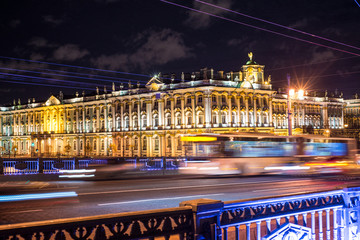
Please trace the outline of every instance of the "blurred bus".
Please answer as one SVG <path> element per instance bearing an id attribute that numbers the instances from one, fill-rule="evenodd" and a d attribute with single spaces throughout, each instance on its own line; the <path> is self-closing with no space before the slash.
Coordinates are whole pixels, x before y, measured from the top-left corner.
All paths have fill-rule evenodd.
<path id="1" fill-rule="evenodd" d="M 185 135 L 180 139 L 183 143 L 184 151 L 188 159 L 187 164 L 180 170 L 184 173 L 197 174 L 242 174 L 244 175 L 265 173 L 271 170 L 306 171 L 314 169 L 308 163 L 320 158 L 324 159 L 335 157 L 351 161 L 355 159 L 355 150 L 356 148 L 354 139 L 340 138 L 326 138 L 319 136 L 312 135 L 294 136 L 278 136 L 270 134 L 252 133 L 242 133 L 230 134 L 205 134 Z"/>

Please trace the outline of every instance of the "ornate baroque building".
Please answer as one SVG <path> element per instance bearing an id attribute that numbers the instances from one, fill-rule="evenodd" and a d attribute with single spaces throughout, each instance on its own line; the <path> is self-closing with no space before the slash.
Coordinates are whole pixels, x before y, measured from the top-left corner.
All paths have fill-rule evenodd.
<path id="1" fill-rule="evenodd" d="M 351 129 L 359 129 L 360 127 L 360 100 L 358 94 L 355 94 L 354 98 L 352 99 L 345 100 L 347 105 L 346 104 L 345 111 L 345 127 Z"/>
<path id="2" fill-rule="evenodd" d="M 104 90 L 101 94 L 97 88 L 96 94 L 89 96 L 76 94 L 74 98 L 64 98 L 61 93 L 58 97 L 52 96 L 45 102 L 30 101 L 26 104 L 17 104 L 1 107 L 0 117 L 1 121 L 1 133 L 0 142 L 2 154 L 57 156 L 59 154 L 73 156 L 99 156 L 103 155 L 118 156 L 184 156 L 180 135 L 188 133 L 254 131 L 287 135 L 287 94 L 272 90 L 271 77 L 264 77 L 264 66 L 256 63 L 249 54 L 250 60 L 237 72 L 215 72 L 211 69 L 203 69 L 199 72 L 181 75 L 181 80 L 176 81 L 173 77 L 155 76 L 143 87 L 129 85 L 127 89 L 116 90 L 114 84 L 111 93 Z M 325 129 L 343 129 L 343 111 L 345 103 L 341 97 L 314 94 L 298 91 L 291 96 L 291 107 L 293 114 L 293 124 L 294 133 L 300 133 L 309 127 L 319 133 Z"/>

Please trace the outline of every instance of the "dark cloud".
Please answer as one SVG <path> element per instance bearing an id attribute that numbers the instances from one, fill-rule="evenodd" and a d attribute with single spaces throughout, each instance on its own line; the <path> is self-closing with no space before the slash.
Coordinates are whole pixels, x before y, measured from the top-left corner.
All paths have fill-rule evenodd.
<path id="1" fill-rule="evenodd" d="M 45 38 L 39 37 L 33 37 L 28 43 L 29 46 L 33 46 L 39 48 L 52 48 L 57 46 L 57 44 L 49 43 Z"/>
<path id="2" fill-rule="evenodd" d="M 80 59 L 89 54 L 89 51 L 85 49 L 80 49 L 78 45 L 72 44 L 67 44 L 57 48 L 53 53 L 53 58 L 56 60 L 61 60 L 72 61 Z"/>
<path id="3" fill-rule="evenodd" d="M 111 69 L 117 69 L 128 70 L 139 69 L 143 70 L 148 69 L 153 66 L 165 64 L 172 61 L 192 57 L 191 49 L 185 45 L 182 34 L 169 29 L 164 29 L 160 31 L 147 31 L 141 34 L 138 34 L 134 40 L 134 44 L 143 43 L 134 52 L 126 54 L 103 55 L 93 60 L 94 64 L 99 67 L 105 67 Z"/>
<path id="4" fill-rule="evenodd" d="M 240 45 L 245 41 L 242 39 L 230 39 L 227 41 L 227 45 L 230 46 L 236 46 Z"/>
<path id="5" fill-rule="evenodd" d="M 186 19 L 184 23 L 192 28 L 197 29 L 204 29 L 209 27 L 210 26 L 212 17 L 208 15 L 199 13 L 194 11 L 190 11 L 188 14 L 188 18 Z M 194 1 L 194 5 L 193 3 L 194 8 L 198 10 L 203 11 L 220 16 L 225 14 L 227 12 L 221 9 L 212 7 L 198 2 Z M 209 3 L 217 5 L 226 8 L 231 8 L 232 4 L 232 0 L 210 0 Z"/>
<path id="6" fill-rule="evenodd" d="M 17 27 L 21 24 L 21 20 L 17 19 L 10 21 L 9 25 L 11 26 L 9 27 L 15 28 Z"/>
<path id="7" fill-rule="evenodd" d="M 308 18 L 304 18 L 300 20 L 299 20 L 294 23 L 288 26 L 291 28 L 297 29 L 301 29 L 307 26 L 308 26 L 309 22 L 309 19 Z"/>
<path id="8" fill-rule="evenodd" d="M 312 54 L 312 55 L 309 60 L 309 63 L 315 63 L 327 61 L 335 58 L 335 55 L 333 51 L 329 50 L 318 50 L 316 49 Z"/>
<path id="9" fill-rule="evenodd" d="M 44 21 L 51 24 L 56 25 L 58 25 L 62 23 L 63 21 L 62 19 L 56 18 L 52 15 L 46 15 L 44 16 L 43 17 Z"/>

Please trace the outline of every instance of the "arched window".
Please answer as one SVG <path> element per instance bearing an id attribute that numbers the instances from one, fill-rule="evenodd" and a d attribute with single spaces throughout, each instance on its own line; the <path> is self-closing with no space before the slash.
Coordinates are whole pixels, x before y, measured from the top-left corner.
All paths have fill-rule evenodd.
<path id="1" fill-rule="evenodd" d="M 85 125 L 86 129 L 86 132 L 89 132 L 90 130 L 90 121 L 86 121 L 86 127 Z"/>
<path id="2" fill-rule="evenodd" d="M 212 124 L 218 124 L 218 113 L 214 111 L 212 115 Z"/>
<path id="3" fill-rule="evenodd" d="M 216 95 L 212 95 L 212 102 L 215 103 L 217 102 L 217 98 Z"/>
<path id="4" fill-rule="evenodd" d="M 139 117 L 135 116 L 133 118 L 133 127 L 136 128 L 138 127 L 138 118 Z"/>
<path id="5" fill-rule="evenodd" d="M 118 136 L 117 141 L 117 150 L 120 150 L 121 148 L 121 140 Z"/>
<path id="6" fill-rule="evenodd" d="M 256 119 L 258 124 L 259 124 L 260 127 L 262 123 L 262 120 L 263 122 L 262 116 L 260 112 L 258 112 L 257 115 L 257 119 Z"/>
<path id="7" fill-rule="evenodd" d="M 234 124 L 238 121 L 236 121 L 237 119 L 237 115 L 235 111 L 232 111 L 232 124 Z"/>
<path id="8" fill-rule="evenodd" d="M 203 112 L 199 112 L 198 115 L 198 120 L 197 124 L 200 125 L 204 124 L 204 113 Z"/>
<path id="9" fill-rule="evenodd" d="M 108 131 L 112 131 L 112 120 L 113 119 L 109 118 L 108 123 Z"/>
<path id="10" fill-rule="evenodd" d="M 252 128 L 254 124 L 253 113 L 253 112 L 249 112 L 249 124 Z"/>
<path id="11" fill-rule="evenodd" d="M 105 126 L 104 125 L 104 120 L 101 120 L 100 128 L 102 132 L 103 131 L 104 131 Z"/>
<path id="12" fill-rule="evenodd" d="M 153 117 L 153 127 L 158 127 L 159 125 L 159 117 L 156 113 Z"/>
<path id="13" fill-rule="evenodd" d="M 166 121 L 165 125 L 166 123 L 166 126 L 171 126 L 171 114 L 169 113 L 167 113 L 165 117 Z"/>
<path id="14" fill-rule="evenodd" d="M 103 138 L 101 141 L 101 151 L 104 151 L 105 147 Z"/>
<path id="15" fill-rule="evenodd" d="M 75 152 L 77 148 L 76 140 L 74 140 L 73 143 L 73 148 Z"/>
<path id="16" fill-rule="evenodd" d="M 141 118 L 141 123 L 142 121 L 141 125 L 142 123 L 142 128 L 146 128 L 147 126 L 147 120 L 146 115 L 143 115 Z"/>
<path id="17" fill-rule="evenodd" d="M 93 141 L 93 149 L 96 150 L 97 150 L 97 141 L 95 138 Z"/>
<path id="18" fill-rule="evenodd" d="M 171 147 L 171 136 L 167 136 L 166 143 L 166 148 L 170 149 Z"/>
<path id="19" fill-rule="evenodd" d="M 179 152 L 182 148 L 182 143 L 180 137 L 178 137 L 177 140 L 177 149 Z"/>
<path id="20" fill-rule="evenodd" d="M 130 148 L 130 140 L 127 136 L 125 139 L 125 150 L 129 150 Z"/>
<path id="21" fill-rule="evenodd" d="M 159 145 L 160 145 L 159 141 L 159 137 L 157 136 L 155 136 L 154 139 L 154 149 L 155 151 L 159 151 Z"/>
<path id="22" fill-rule="evenodd" d="M 142 142 L 142 150 L 145 151 L 147 150 L 147 138 L 145 137 L 143 137 Z"/>
<path id="23" fill-rule="evenodd" d="M 117 131 L 120 131 L 121 125 L 121 121 L 120 117 L 117 117 L 116 120 L 116 127 Z"/>
<path id="24" fill-rule="evenodd" d="M 181 105 L 181 100 L 179 96 L 177 99 L 176 97 L 176 105 L 179 106 Z"/>
<path id="25" fill-rule="evenodd" d="M 79 123 L 79 127 L 78 128 L 80 133 L 84 132 L 83 131 L 83 123 L 81 120 Z"/>
<path id="26" fill-rule="evenodd" d="M 180 113 L 176 113 L 176 125 L 179 126 L 181 125 L 181 114 Z"/>
<path id="27" fill-rule="evenodd" d="M 268 113 L 263 113 L 263 122 L 264 124 L 268 124 Z"/>
<path id="28" fill-rule="evenodd" d="M 221 123 L 223 124 L 227 124 L 227 115 L 225 111 L 222 111 L 221 114 Z"/>
<path id="29" fill-rule="evenodd" d="M 245 117 L 245 112 L 242 111 L 240 114 L 241 120 L 241 125 L 244 126 L 245 126 L 246 122 Z"/>
<path id="30" fill-rule="evenodd" d="M 187 104 L 191 104 L 191 97 L 189 97 L 191 96 L 187 97 Z"/>
<path id="31" fill-rule="evenodd" d="M 134 140 L 134 150 L 138 150 L 138 144 L 139 142 L 138 137 L 135 137 Z"/>
<path id="32" fill-rule="evenodd" d="M 83 142 L 84 141 L 80 140 L 80 151 L 84 150 L 83 149 Z"/>
<path id="33" fill-rule="evenodd" d="M 186 123 L 187 125 L 191 125 L 192 123 L 192 113 L 191 112 L 187 112 L 186 115 Z"/>
<path id="34" fill-rule="evenodd" d="M 124 120 L 125 118 L 125 128 L 129 128 L 129 117 L 127 116 L 125 116 Z"/>

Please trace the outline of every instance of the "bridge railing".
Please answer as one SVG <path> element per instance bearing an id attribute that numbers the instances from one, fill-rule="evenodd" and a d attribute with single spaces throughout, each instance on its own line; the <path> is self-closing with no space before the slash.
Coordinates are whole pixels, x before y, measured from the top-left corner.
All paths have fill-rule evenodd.
<path id="1" fill-rule="evenodd" d="M 191 208 L 187 207 L 181 207 L 169 209 L 157 210 L 127 213 L 100 215 L 100 216 L 65 219 L 22 224 L 17 224 L 0 226 L 0 240 L 11 239 L 42 239 L 46 240 L 53 239 L 95 239 L 99 240 L 108 239 L 147 239 L 152 240 L 158 237 L 163 237 L 163 239 L 169 239 L 174 236 L 177 239 L 191 240 L 193 236 L 193 217 Z"/>
<path id="2" fill-rule="evenodd" d="M 190 239 L 221 240 L 233 239 L 260 240 L 354 240 L 360 238 L 360 221 L 359 217 L 360 209 L 360 188 L 347 188 L 340 190 L 304 194 L 225 202 L 209 199 L 197 199 L 180 203 L 180 207 L 176 208 L 128 213 L 112 214 L 91 217 L 87 217 L 0 226 L 0 239 L 92 239 L 96 240 L 105 239 Z"/>
<path id="3" fill-rule="evenodd" d="M 107 164 L 108 161 L 124 162 L 132 164 L 136 168 L 143 171 L 170 170 L 177 170 L 180 164 L 181 164 L 187 160 L 184 158 L 168 158 L 163 157 L 159 158 L 129 158 L 125 159 L 119 158 L 106 159 L 96 158 L 81 159 L 75 158 L 67 158 L 63 159 L 55 158 L 27 158 L 10 159 L 6 158 L 0 159 L 0 174 L 9 175 L 38 174 L 38 173 L 51 174 L 57 174 L 61 170 L 67 170 L 82 169 L 86 168 L 90 165 L 102 165 Z"/>

